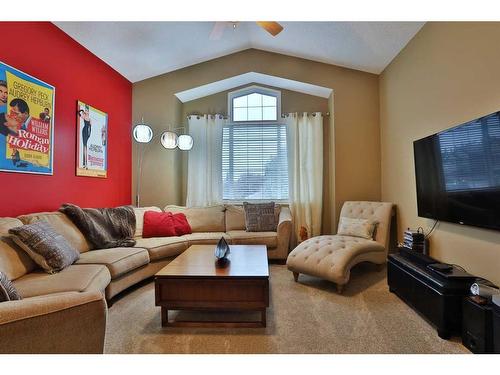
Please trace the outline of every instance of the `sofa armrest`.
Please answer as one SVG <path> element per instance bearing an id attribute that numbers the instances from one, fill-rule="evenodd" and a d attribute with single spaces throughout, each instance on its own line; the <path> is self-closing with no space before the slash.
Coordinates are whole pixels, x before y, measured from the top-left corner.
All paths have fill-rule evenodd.
<path id="1" fill-rule="evenodd" d="M 269 258 L 275 259 L 279 259 L 286 260 L 288 255 L 289 250 L 290 240 L 292 229 L 292 218 L 290 209 L 286 206 L 282 206 L 280 211 L 279 220 L 277 228 L 278 247 Z"/>
<path id="2" fill-rule="evenodd" d="M 0 353 L 103 353 L 107 313 L 106 302 L 101 292 L 69 292 L 53 294 L 0 303 Z"/>

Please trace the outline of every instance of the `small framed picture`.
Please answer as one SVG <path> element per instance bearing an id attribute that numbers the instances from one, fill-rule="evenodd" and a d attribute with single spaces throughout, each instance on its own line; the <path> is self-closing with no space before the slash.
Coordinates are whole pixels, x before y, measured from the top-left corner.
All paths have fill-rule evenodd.
<path id="1" fill-rule="evenodd" d="M 103 178 L 107 178 L 107 146 L 108 116 L 106 113 L 78 100 L 77 107 L 77 145 L 76 176 L 82 176 Z"/>

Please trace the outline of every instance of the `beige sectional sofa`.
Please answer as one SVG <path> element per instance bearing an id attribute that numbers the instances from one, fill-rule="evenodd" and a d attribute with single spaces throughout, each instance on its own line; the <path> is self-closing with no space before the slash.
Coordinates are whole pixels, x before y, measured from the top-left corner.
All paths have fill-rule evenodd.
<path id="1" fill-rule="evenodd" d="M 13 282 L 23 299 L 0 303 L 0 353 L 103 353 L 106 316 L 106 301 L 130 286 L 152 276 L 192 244 L 215 244 L 222 236 L 231 244 L 267 244 L 269 258 L 283 260 L 287 259 L 291 227 L 291 215 L 287 206 L 276 212 L 279 224 L 276 232 L 246 232 L 243 207 L 220 205 L 200 208 L 188 208 L 177 206 L 166 206 L 165 211 L 184 212 L 192 228 L 193 234 L 175 237 L 142 238 L 143 213 L 148 210 L 161 211 L 158 207 L 135 208 L 137 223 L 135 237 L 137 244 L 133 247 L 93 250 L 83 235 L 65 215 L 57 211 L 23 215 L 16 218 L 0 218 L 0 268 Z M 8 238 L 8 229 L 32 222 L 46 220 L 80 252 L 80 259 L 74 264 L 58 273 L 51 275 L 38 268 L 32 260 Z"/>

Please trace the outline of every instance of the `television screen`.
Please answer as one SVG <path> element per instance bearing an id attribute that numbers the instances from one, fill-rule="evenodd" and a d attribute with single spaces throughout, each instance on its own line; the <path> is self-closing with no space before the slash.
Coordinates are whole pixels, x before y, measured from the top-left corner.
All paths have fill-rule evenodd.
<path id="1" fill-rule="evenodd" d="M 414 142 L 414 149 L 417 195 L 418 216 L 430 218 L 439 220 L 500 230 L 500 111 L 491 114 L 419 140 Z"/>

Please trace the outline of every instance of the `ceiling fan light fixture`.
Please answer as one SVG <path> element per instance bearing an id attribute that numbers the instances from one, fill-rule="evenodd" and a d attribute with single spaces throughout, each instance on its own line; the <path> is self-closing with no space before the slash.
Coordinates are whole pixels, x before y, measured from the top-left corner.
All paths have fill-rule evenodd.
<path id="1" fill-rule="evenodd" d="M 209 39 L 215 41 L 221 39 L 225 28 L 232 26 L 234 32 L 237 28 L 240 22 L 237 21 L 228 21 L 224 22 L 220 20 L 219 22 L 215 22 L 209 37 Z M 256 21 L 257 24 L 273 36 L 277 36 L 284 28 L 278 22 L 270 21 Z"/>
<path id="2" fill-rule="evenodd" d="M 256 21 L 257 24 L 273 36 L 277 36 L 282 30 L 283 32 L 283 26 L 281 26 L 278 22 L 270 21 Z"/>

